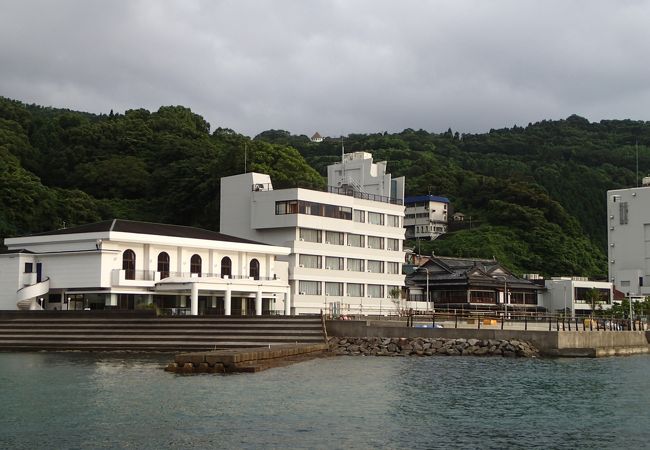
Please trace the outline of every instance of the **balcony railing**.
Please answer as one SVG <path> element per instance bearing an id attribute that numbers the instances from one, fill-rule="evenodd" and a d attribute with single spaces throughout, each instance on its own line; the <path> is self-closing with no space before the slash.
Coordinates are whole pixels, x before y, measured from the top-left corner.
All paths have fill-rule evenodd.
<path id="1" fill-rule="evenodd" d="M 296 183 L 289 187 L 297 188 L 302 188 L 348 196 L 349 196 L 361 199 L 374 201 L 398 205 L 403 205 L 403 200 L 374 194 L 365 193 L 349 187 L 341 187 L 329 186 L 325 189 L 312 186 L 302 185 L 300 183 Z M 252 191 L 270 191 L 274 189 L 270 183 L 257 183 L 252 185 Z"/>
<path id="2" fill-rule="evenodd" d="M 219 273 L 203 273 L 181 272 L 168 272 L 166 273 L 161 273 L 161 279 L 170 278 L 170 277 L 179 278 L 218 278 L 222 279 L 245 280 L 249 280 L 249 279 L 265 281 L 278 280 L 277 276 L 273 277 L 266 277 L 260 276 L 256 278 L 252 277 L 248 275 L 225 275 L 223 276 Z"/>

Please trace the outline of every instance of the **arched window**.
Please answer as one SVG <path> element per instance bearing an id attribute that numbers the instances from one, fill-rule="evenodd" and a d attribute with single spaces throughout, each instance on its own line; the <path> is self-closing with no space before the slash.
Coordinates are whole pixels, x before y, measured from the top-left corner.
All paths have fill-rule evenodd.
<path id="1" fill-rule="evenodd" d="M 231 277 L 232 275 L 232 263 L 230 258 L 228 257 L 223 257 L 221 261 L 221 275 L 222 277 L 226 276 Z"/>
<path id="2" fill-rule="evenodd" d="M 201 257 L 197 254 L 195 254 L 191 257 L 190 266 L 190 270 L 191 274 L 198 274 L 199 278 L 201 276 L 202 268 L 202 261 Z"/>
<path id="3" fill-rule="evenodd" d="M 133 250 L 128 249 L 123 252 L 122 270 L 125 270 L 125 278 L 129 280 L 134 280 L 135 278 L 136 256 Z"/>
<path id="4" fill-rule="evenodd" d="M 161 252 L 158 256 L 157 263 L 157 271 L 160 272 L 160 278 L 163 279 L 169 277 L 170 259 L 169 255 L 165 252 Z"/>
<path id="5" fill-rule="evenodd" d="M 253 258 L 250 262 L 249 267 L 249 277 L 253 277 L 255 280 L 259 280 L 260 274 L 260 265 L 258 260 Z"/>

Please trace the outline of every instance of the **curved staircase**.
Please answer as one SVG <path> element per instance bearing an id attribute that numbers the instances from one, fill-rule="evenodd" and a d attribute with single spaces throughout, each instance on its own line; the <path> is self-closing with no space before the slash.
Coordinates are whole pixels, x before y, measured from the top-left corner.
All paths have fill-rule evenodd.
<path id="1" fill-rule="evenodd" d="M 17 291 L 17 301 L 16 305 L 19 310 L 41 310 L 43 309 L 37 300 L 38 297 L 43 296 L 49 292 L 50 288 L 50 279 L 48 277 L 42 281 L 22 288 Z"/>

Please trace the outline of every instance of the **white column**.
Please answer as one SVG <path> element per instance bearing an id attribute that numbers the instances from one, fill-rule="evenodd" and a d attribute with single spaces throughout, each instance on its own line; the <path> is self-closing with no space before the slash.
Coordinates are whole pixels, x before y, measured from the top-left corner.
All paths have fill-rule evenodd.
<path id="1" fill-rule="evenodd" d="M 198 315 L 198 284 L 196 283 L 191 283 L 191 295 L 190 299 L 191 307 L 191 315 L 195 316 Z"/>
<path id="2" fill-rule="evenodd" d="M 231 291 L 230 287 L 227 287 L 224 298 L 224 303 L 225 315 L 230 317 L 231 313 Z"/>
<path id="3" fill-rule="evenodd" d="M 256 291 L 255 308 L 255 315 L 257 316 L 261 316 L 262 314 L 262 294 L 261 290 Z"/>
<path id="4" fill-rule="evenodd" d="M 286 292 L 284 295 L 284 315 L 289 316 L 291 313 L 290 296 L 290 292 Z"/>

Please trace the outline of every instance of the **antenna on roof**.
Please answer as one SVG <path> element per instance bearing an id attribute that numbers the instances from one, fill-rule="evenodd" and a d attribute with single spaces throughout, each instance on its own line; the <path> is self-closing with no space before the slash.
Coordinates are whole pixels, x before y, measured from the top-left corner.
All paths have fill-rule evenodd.
<path id="1" fill-rule="evenodd" d="M 248 172 L 247 171 L 247 143 L 245 143 L 245 151 L 244 166 L 245 164 L 244 170 L 245 168 L 244 173 Z"/>
<path id="2" fill-rule="evenodd" d="M 341 161 L 343 164 L 344 160 L 344 146 L 343 139 L 343 135 L 341 132 Z"/>

